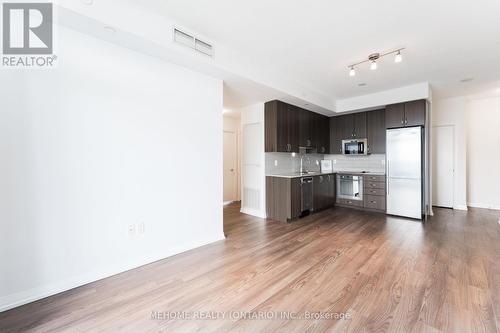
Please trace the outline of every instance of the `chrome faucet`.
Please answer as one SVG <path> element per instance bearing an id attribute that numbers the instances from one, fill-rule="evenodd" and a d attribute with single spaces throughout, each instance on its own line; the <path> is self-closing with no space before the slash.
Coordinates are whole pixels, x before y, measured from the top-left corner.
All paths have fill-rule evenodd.
<path id="1" fill-rule="evenodd" d="M 305 169 L 303 163 L 304 156 L 305 157 L 307 157 L 307 160 L 310 165 L 310 157 L 305 154 L 301 154 L 300 161 L 300 173 L 308 173 L 308 170 Z"/>

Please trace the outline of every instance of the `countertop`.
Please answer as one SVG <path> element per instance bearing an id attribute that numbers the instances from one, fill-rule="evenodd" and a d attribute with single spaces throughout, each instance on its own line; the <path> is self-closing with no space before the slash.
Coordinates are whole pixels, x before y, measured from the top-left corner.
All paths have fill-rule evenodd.
<path id="1" fill-rule="evenodd" d="M 336 171 L 335 170 L 331 172 L 313 172 L 306 174 L 301 174 L 297 172 L 286 173 L 274 174 L 267 174 L 266 176 L 272 177 L 289 178 L 298 178 L 316 176 L 322 175 L 337 174 L 363 175 L 380 175 L 385 176 L 385 172 L 375 172 L 367 171 L 369 172 L 353 171 L 346 171 L 348 170 Z"/>
<path id="2" fill-rule="evenodd" d="M 305 174 L 301 174 L 297 172 L 288 173 L 274 174 L 268 174 L 265 176 L 271 177 L 290 178 L 296 178 L 309 177 L 323 175 L 329 175 L 337 173 L 335 172 L 321 172 L 317 171 L 319 172 L 312 172 Z"/>

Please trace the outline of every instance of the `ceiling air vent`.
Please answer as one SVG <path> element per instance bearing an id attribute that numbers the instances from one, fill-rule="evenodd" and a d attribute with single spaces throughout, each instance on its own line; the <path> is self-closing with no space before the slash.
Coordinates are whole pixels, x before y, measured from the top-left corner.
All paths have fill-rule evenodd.
<path id="1" fill-rule="evenodd" d="M 207 42 L 203 41 L 192 35 L 182 31 L 174 27 L 174 40 L 175 42 L 190 48 L 203 54 L 208 56 L 213 57 L 213 46 Z"/>

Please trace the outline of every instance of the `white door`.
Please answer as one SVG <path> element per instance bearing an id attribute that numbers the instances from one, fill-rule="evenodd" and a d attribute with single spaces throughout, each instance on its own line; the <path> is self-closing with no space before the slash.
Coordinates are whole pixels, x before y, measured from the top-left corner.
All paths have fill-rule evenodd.
<path id="1" fill-rule="evenodd" d="M 224 202 L 237 200 L 237 134 L 234 132 L 224 131 L 223 136 L 223 200 Z"/>
<path id="2" fill-rule="evenodd" d="M 453 208 L 454 177 L 454 126 L 435 126 L 433 129 L 432 141 L 433 139 L 433 205 L 443 207 Z"/>

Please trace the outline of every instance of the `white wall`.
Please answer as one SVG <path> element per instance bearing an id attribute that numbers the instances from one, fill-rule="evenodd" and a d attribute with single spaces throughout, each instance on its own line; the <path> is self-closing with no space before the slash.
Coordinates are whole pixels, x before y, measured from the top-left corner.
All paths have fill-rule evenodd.
<path id="1" fill-rule="evenodd" d="M 432 99 L 432 93 L 428 83 L 421 83 L 402 87 L 359 96 L 343 99 L 336 100 L 336 112 L 345 112 L 357 110 L 380 108 L 378 107 L 402 102 L 424 99 Z"/>
<path id="2" fill-rule="evenodd" d="M 3 70 L 0 76 L 0 222 L 0 311 L 196 247 L 223 239 L 222 204 L 222 81 L 62 28 L 58 28 L 58 68 L 51 70 Z M 129 235 L 128 226 L 145 224 L 145 233 Z"/>
<path id="3" fill-rule="evenodd" d="M 433 126 L 453 125 L 455 132 L 455 143 L 454 152 L 455 156 L 454 209 L 465 209 L 469 206 L 485 208 L 500 209 L 500 174 L 496 171 L 500 170 L 500 96 L 486 92 L 480 95 L 464 96 L 436 100 L 433 107 Z"/>
<path id="4" fill-rule="evenodd" d="M 454 166 L 455 170 L 454 179 L 454 197 L 453 208 L 467 210 L 467 199 L 466 195 L 467 191 L 466 178 L 467 174 L 466 159 L 467 158 L 466 147 L 467 143 L 466 138 L 466 109 L 467 97 L 455 97 L 435 101 L 433 105 L 432 126 L 441 126 L 450 125 L 454 127 Z M 432 150 L 436 149 L 434 144 Z M 432 169 L 435 169 L 435 164 Z"/>
<path id="5" fill-rule="evenodd" d="M 467 132 L 468 136 L 467 145 L 467 199 L 469 206 L 496 209 L 500 209 L 500 102 L 500 96 L 488 97 L 470 98 L 468 103 L 467 118 Z"/>
<path id="6" fill-rule="evenodd" d="M 265 196 L 265 169 L 264 136 L 264 102 L 239 109 L 241 115 L 242 137 L 242 167 L 241 171 L 242 195 L 241 212 L 252 215 L 264 218 L 266 217 Z"/>

